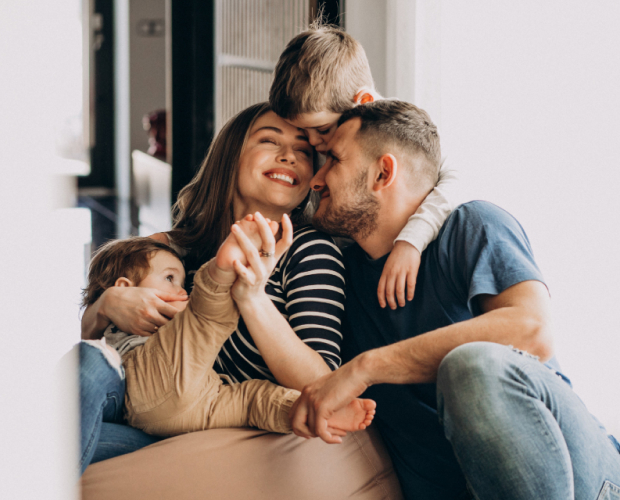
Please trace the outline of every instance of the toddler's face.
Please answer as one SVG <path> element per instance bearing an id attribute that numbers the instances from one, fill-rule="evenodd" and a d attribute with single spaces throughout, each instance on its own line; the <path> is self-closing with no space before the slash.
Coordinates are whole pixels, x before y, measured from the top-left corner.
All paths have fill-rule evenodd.
<path id="1" fill-rule="evenodd" d="M 298 115 L 294 120 L 286 120 L 294 126 L 303 129 L 306 134 L 311 145 L 314 146 L 317 152 L 322 153 L 326 151 L 327 145 L 331 139 L 337 128 L 337 124 L 341 114 L 328 111 L 321 111 L 319 112 L 311 112 Z"/>
<path id="2" fill-rule="evenodd" d="M 150 259 L 149 263 L 151 268 L 149 274 L 136 286 L 143 287 L 153 288 L 163 292 L 174 294 L 184 294 L 185 291 L 183 287 L 185 279 L 185 272 L 184 267 L 180 260 L 170 253 L 166 251 L 157 251 Z M 179 305 L 182 304 L 186 305 L 188 302 L 180 302 Z M 176 303 L 171 304 L 176 306 Z"/>

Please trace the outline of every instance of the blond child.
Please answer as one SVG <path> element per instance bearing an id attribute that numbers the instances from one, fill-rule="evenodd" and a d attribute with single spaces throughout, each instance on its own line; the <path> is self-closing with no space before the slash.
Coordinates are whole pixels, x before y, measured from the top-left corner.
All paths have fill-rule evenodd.
<path id="1" fill-rule="evenodd" d="M 363 48 L 355 39 L 338 27 L 325 25 L 317 22 L 307 30 L 294 37 L 281 55 L 277 64 L 269 98 L 270 105 L 275 112 L 295 126 L 304 129 L 311 143 L 318 152 L 327 151 L 327 146 L 337 127 L 341 114 L 355 106 L 383 98 L 375 90 L 369 64 Z M 394 242 L 394 247 L 387 260 L 379 284 L 377 294 L 381 307 L 388 305 L 394 309 L 413 299 L 416 280 L 422 253 L 428 244 L 436 238 L 443 223 L 452 210 L 450 193 L 456 179 L 455 173 L 442 163 L 436 186 L 419 208 L 411 217 Z"/>
<path id="2" fill-rule="evenodd" d="M 189 301 L 174 304 L 181 312 L 149 338 L 122 333 L 112 325 L 106 330 L 103 341 L 85 341 L 97 346 L 120 368 L 120 352 L 126 376 L 125 406 L 127 423 L 152 435 L 167 436 L 213 428 L 253 426 L 273 432 L 288 433 L 291 429 L 288 412 L 300 393 L 264 380 L 250 380 L 237 384 L 225 385 L 212 367 L 223 343 L 235 329 L 239 318 L 239 313 L 231 296 L 231 289 L 237 280 L 248 281 L 252 266 L 260 258 L 257 249 L 262 247 L 262 236 L 275 234 L 279 225 L 261 218 L 255 221 L 250 217 L 233 225 L 233 232 L 219 250 L 215 258 L 205 264 L 197 271 Z M 94 257 L 89 272 L 89 283 L 84 292 L 84 305 L 92 304 L 109 286 L 149 287 L 166 293 L 181 294 L 185 278 L 184 267 L 175 251 L 166 245 L 149 238 L 133 238 L 111 242 L 103 246 Z M 375 404 L 370 400 L 358 400 L 333 416 L 329 426 L 344 433 L 365 428 L 373 420 Z M 269 265 L 274 265 L 292 241 L 292 227 L 286 215 L 283 221 L 283 236 L 273 253 L 265 256 Z"/>

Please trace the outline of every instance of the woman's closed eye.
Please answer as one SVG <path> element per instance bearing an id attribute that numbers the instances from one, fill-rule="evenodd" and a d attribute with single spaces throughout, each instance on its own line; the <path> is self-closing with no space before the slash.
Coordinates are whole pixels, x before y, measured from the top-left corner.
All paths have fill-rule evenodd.
<path id="1" fill-rule="evenodd" d="M 303 152 L 301 153 L 305 154 L 305 156 L 309 158 L 312 154 L 310 150 L 307 148 L 299 148 L 295 151 Z"/>
<path id="2" fill-rule="evenodd" d="M 321 130 L 317 130 L 317 133 L 320 135 L 326 135 L 330 133 L 331 131 L 331 127 L 329 127 L 329 128 Z"/>

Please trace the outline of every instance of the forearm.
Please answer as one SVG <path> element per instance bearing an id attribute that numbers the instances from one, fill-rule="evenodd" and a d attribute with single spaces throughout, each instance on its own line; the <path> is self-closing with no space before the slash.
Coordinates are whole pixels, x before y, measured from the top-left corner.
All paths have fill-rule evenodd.
<path id="1" fill-rule="evenodd" d="M 331 371 L 322 356 L 302 341 L 292 329 L 289 323 L 279 312 L 266 294 L 262 294 L 259 298 L 237 304 L 252 337 L 257 347 L 270 370 L 280 385 L 297 390 L 302 390 L 304 386 Z"/>
<path id="2" fill-rule="evenodd" d="M 546 318 L 524 316 L 523 311 L 518 308 L 508 307 L 491 311 L 473 319 L 458 323 L 381 348 L 363 353 L 352 361 L 361 372 L 369 385 L 382 383 L 399 384 L 432 383 L 436 381 L 437 371 L 442 360 L 450 351 L 463 344 L 479 341 L 492 342 L 516 347 L 539 357 L 544 361 L 552 356 L 549 324 Z"/>
<path id="3" fill-rule="evenodd" d="M 453 201 L 455 197 L 454 188 L 457 183 L 457 178 L 454 170 L 449 169 L 446 165 L 442 164 L 438 183 L 411 217 L 394 242 L 401 241 L 406 241 L 418 249 L 421 254 L 425 249 L 437 236 L 441 227 L 453 209 Z"/>
<path id="4" fill-rule="evenodd" d="M 102 338 L 104 331 L 110 323 L 110 320 L 103 313 L 103 295 L 94 303 L 88 306 L 84 312 L 81 322 L 81 338 L 85 340 Z"/>

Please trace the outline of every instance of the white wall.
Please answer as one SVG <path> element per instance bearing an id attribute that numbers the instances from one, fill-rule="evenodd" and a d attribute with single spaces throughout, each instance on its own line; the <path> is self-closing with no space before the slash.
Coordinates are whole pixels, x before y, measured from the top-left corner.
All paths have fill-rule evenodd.
<path id="1" fill-rule="evenodd" d="M 0 66 L 3 72 L 0 81 L 0 261 L 0 315 L 2 319 L 0 331 L 0 402 L 3 410 L 0 416 L 0 441 L 3 452 L 0 459 L 1 497 L 8 500 L 69 500 L 78 498 L 75 486 L 77 457 L 77 388 L 66 379 L 61 386 L 55 376 L 55 368 L 72 332 L 65 329 L 67 305 L 76 297 L 64 270 L 69 254 L 62 249 L 72 231 L 54 209 L 72 197 L 60 187 L 69 185 L 57 177 L 71 166 L 55 155 L 55 139 L 64 115 L 64 107 L 71 99 L 67 92 L 75 91 L 74 75 L 67 59 L 76 54 L 73 44 L 81 44 L 80 33 L 70 26 L 79 18 L 79 2 L 38 0 L 25 4 L 14 0 L 0 4 Z"/>
<path id="2" fill-rule="evenodd" d="M 529 235 L 538 262 L 549 284 L 553 301 L 557 354 L 566 374 L 573 379 L 576 392 L 613 433 L 620 435 L 620 334 L 616 312 L 620 301 L 620 238 L 617 231 L 620 226 L 620 94 L 617 89 L 620 76 L 620 3 L 613 1 L 532 1 L 519 2 L 476 0 L 465 3 L 443 2 L 441 17 L 441 134 L 445 152 L 462 173 L 463 199 L 480 198 L 496 202 L 517 217 Z"/>
<path id="3" fill-rule="evenodd" d="M 536 257 L 550 287 L 553 303 L 557 354 L 565 372 L 573 381 L 576 391 L 610 431 L 620 436 L 620 332 L 616 312 L 620 299 L 620 238 L 617 233 L 620 223 L 620 92 L 620 3 L 613 0 L 598 0 L 594 2 L 549 0 L 545 1 L 471 0 L 463 3 L 434 0 L 351 0 L 347 2 L 347 29 L 365 45 L 379 90 L 386 93 L 386 79 L 376 71 L 394 74 L 396 56 L 386 56 L 395 32 L 399 41 L 403 30 L 411 40 L 398 50 L 412 52 L 413 78 L 392 95 L 412 101 L 428 111 L 439 126 L 443 152 L 461 175 L 459 201 L 484 198 L 501 206 L 517 217 L 530 237 Z M 403 9 L 414 9 L 413 13 L 402 15 Z M 385 27 L 396 24 L 396 30 Z"/>

